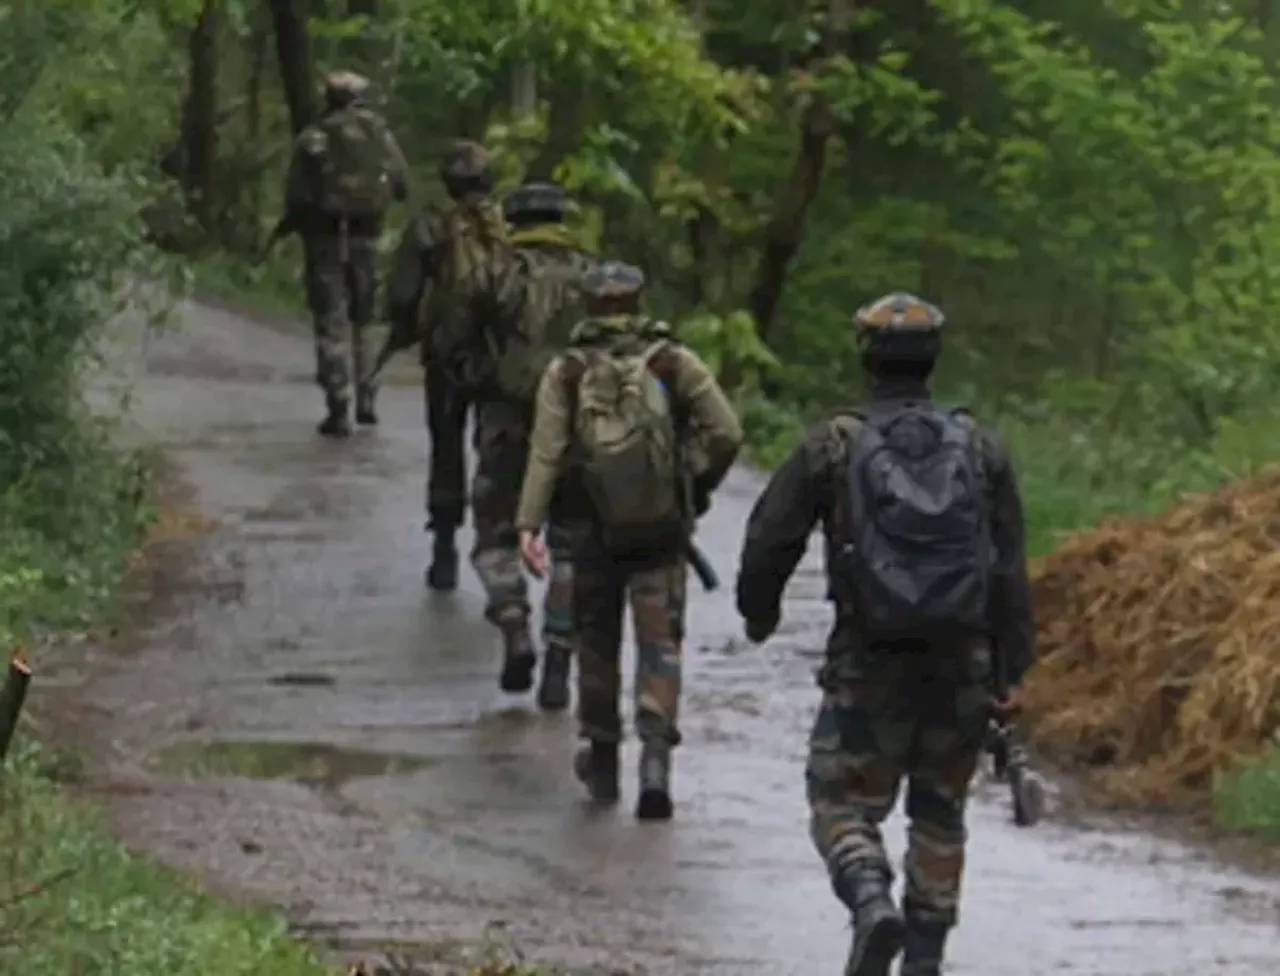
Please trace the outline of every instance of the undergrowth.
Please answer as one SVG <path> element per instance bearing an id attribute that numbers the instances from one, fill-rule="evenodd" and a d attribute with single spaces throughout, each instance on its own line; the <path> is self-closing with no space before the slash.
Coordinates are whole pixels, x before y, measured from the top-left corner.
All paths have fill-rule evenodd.
<path id="1" fill-rule="evenodd" d="M 86 631 L 110 609 L 125 575 L 127 556 L 140 542 L 151 518 L 146 456 L 114 447 L 117 410 L 90 410 L 86 394 L 91 381 L 103 378 L 113 340 L 126 331 L 120 314 L 145 315 L 153 310 L 132 305 L 145 294 L 133 284 L 153 281 L 167 269 L 139 244 L 137 184 L 124 172 L 108 177 L 90 161 L 76 137 L 35 109 L 19 109 L 0 126 L 0 184 L 7 188 L 0 212 L 0 391 L 0 649 L 27 648 L 39 679 L 43 652 L 55 640 Z M 0 972 L 44 976 L 71 974 L 301 976 L 322 971 L 309 950 L 287 939 L 283 923 L 268 916 L 232 910 L 198 893 L 190 882 L 132 858 L 54 784 L 49 774 L 53 756 L 34 740 L 25 722 L 0 780 Z"/>

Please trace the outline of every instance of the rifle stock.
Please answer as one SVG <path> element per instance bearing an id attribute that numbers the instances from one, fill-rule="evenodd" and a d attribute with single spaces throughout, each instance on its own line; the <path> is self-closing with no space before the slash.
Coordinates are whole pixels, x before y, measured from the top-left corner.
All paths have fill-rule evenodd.
<path id="1" fill-rule="evenodd" d="M 1028 755 L 1019 738 L 1017 728 L 1013 720 L 992 712 L 985 747 L 992 757 L 994 778 L 1009 785 L 1014 823 L 1020 827 L 1030 827 L 1039 822 L 1043 815 L 1046 801 L 1043 783 L 1031 769 Z M 1007 692 L 1008 684 L 1003 660 L 998 657 L 996 691 L 1001 697 Z"/>
<path id="2" fill-rule="evenodd" d="M 720 582 L 719 578 L 706 556 L 691 539 L 687 542 L 686 551 L 686 558 L 689 565 L 707 592 L 712 592 L 719 588 Z"/>

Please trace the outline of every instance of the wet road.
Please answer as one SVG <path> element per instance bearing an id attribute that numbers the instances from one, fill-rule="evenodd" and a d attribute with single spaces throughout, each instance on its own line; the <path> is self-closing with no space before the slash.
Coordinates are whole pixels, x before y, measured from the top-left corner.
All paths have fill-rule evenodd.
<path id="1" fill-rule="evenodd" d="M 442 597 L 424 592 L 423 476 L 425 448 L 420 392 L 412 384 L 387 387 L 381 429 L 340 446 L 319 442 L 310 344 L 227 313 L 192 306 L 181 331 L 150 342 L 134 414 L 146 435 L 179 462 L 220 531 L 202 543 L 178 543 L 157 569 L 164 612 L 127 652 L 99 652 L 59 669 L 55 693 L 76 704 L 78 739 L 93 746 L 100 784 L 123 836 L 166 862 L 195 870 L 212 885 L 283 905 L 302 931 L 351 951 L 382 942 L 426 944 L 441 954 L 499 922 L 533 958 L 590 970 L 718 976 L 838 973 L 847 947 L 847 929 L 807 838 L 801 785 L 805 734 L 818 695 L 811 680 L 827 614 L 813 556 L 792 588 L 783 633 L 762 650 L 740 643 L 729 589 L 691 601 L 684 747 L 676 755 L 677 820 L 668 825 L 638 825 L 631 813 L 635 786 L 613 814 L 591 813 L 570 773 L 573 723 L 498 692 L 496 635 L 481 618 L 482 592 L 468 567 L 460 592 Z M 1280 886 L 1223 870 L 1178 846 L 1122 832 L 1085 832 L 1050 823 L 1028 832 L 1008 825 L 1004 794 L 986 785 L 973 808 L 968 885 L 950 973 L 990 976 L 1071 973 L 1093 976 L 1274 975 L 1280 968 L 1276 923 Z M 744 517 L 760 481 L 739 471 L 719 497 L 699 539 L 729 584 Z M 893 851 L 901 852 L 902 824 L 896 815 L 887 831 Z"/>

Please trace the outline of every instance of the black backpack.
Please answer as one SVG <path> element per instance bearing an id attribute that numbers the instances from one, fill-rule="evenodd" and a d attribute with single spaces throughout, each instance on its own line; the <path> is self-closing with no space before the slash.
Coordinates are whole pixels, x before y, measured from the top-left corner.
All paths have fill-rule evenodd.
<path id="1" fill-rule="evenodd" d="M 860 634 L 865 642 L 954 640 L 957 635 L 988 630 L 988 602 L 996 559 L 981 452 L 975 427 L 964 410 L 950 410 L 924 401 L 879 405 L 854 415 L 859 422 L 850 435 L 844 491 L 846 529 L 840 555 L 842 583 L 858 609 Z"/>

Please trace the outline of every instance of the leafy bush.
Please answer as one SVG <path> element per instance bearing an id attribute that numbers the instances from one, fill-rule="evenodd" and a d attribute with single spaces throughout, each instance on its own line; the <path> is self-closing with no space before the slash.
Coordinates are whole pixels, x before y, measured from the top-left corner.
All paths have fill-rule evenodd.
<path id="1" fill-rule="evenodd" d="M 156 270 L 138 240 L 138 198 L 126 178 L 105 176 L 86 155 L 83 145 L 53 119 L 22 110 L 0 128 L 0 184 L 6 187 L 6 204 L 0 215 L 0 323 L 0 527 L 0 570 L 15 574 L 0 591 L 4 609 L 36 607 L 51 623 L 68 623 L 101 606 L 120 570 L 120 558 L 139 538 L 144 471 L 138 458 L 116 452 L 109 437 L 111 420 L 93 416 L 82 392 L 109 322 L 125 308 L 133 278 Z"/>

